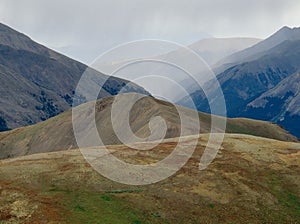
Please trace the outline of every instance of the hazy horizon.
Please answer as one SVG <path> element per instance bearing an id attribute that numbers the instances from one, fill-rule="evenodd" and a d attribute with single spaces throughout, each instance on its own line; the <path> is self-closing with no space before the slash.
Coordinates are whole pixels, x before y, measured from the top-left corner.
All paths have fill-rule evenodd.
<path id="1" fill-rule="evenodd" d="M 119 44 L 139 39 L 161 39 L 173 41 L 187 45 L 204 38 L 215 37 L 219 38 L 228 37 L 248 37 L 264 39 L 284 26 L 297 27 L 300 23 L 298 15 L 300 8 L 300 2 L 293 0 L 288 1 L 278 0 L 274 1 L 270 0 L 256 1 L 249 4 L 245 1 L 229 0 L 226 5 L 221 1 L 200 1 L 192 0 L 188 2 L 174 2 L 169 0 L 159 1 L 141 1 L 133 0 L 124 2 L 119 0 L 107 1 L 97 1 L 89 0 L 84 3 L 74 3 L 69 0 L 45 2 L 34 0 L 23 2 L 11 0 L 0 0 L 0 18 L 1 22 L 29 36 L 36 41 L 76 59 L 88 63 L 101 53 Z"/>

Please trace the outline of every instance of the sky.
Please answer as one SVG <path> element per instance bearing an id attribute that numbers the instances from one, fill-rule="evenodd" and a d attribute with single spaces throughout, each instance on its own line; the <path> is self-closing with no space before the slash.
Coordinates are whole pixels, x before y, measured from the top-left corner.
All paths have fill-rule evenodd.
<path id="1" fill-rule="evenodd" d="M 161 39 L 173 41 L 186 45 L 206 37 L 250 37 L 265 38 L 285 26 L 300 27 L 300 0 L 173 0 L 87 0 L 83 1 L 61 0 L 28 0 L 24 1 L 18 0 L 0 0 L 0 21 L 28 35 L 33 39 L 47 46 L 55 49 L 86 63 L 91 62 L 96 56 L 109 49 L 125 42 L 141 39 Z"/>

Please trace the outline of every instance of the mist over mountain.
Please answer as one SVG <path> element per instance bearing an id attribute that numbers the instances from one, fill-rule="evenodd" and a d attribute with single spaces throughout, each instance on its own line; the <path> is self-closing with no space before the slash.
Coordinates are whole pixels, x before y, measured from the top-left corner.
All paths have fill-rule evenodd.
<path id="1" fill-rule="evenodd" d="M 194 43 L 188 46 L 190 48 L 203 58 L 208 65 L 213 66 L 220 60 L 235 53 L 250 47 L 260 42 L 261 40 L 262 39 L 252 38 L 210 38 L 208 39 L 204 39 Z"/>
<path id="2" fill-rule="evenodd" d="M 140 41 L 119 47 L 103 55 L 92 64 L 99 70 L 108 74 L 112 73 L 118 77 L 133 81 L 146 89 L 154 96 L 159 96 L 163 99 L 167 99 L 174 103 L 185 95 L 191 94 L 193 89 L 199 88 L 199 86 L 190 87 L 194 80 L 191 76 L 196 77 L 199 83 L 203 83 L 212 77 L 204 75 L 210 72 L 215 63 L 222 58 L 251 46 L 261 41 L 260 39 L 252 38 L 209 38 L 200 40 L 188 46 L 182 46 L 172 42 L 152 40 Z M 150 76 L 157 76 L 151 80 Z"/>

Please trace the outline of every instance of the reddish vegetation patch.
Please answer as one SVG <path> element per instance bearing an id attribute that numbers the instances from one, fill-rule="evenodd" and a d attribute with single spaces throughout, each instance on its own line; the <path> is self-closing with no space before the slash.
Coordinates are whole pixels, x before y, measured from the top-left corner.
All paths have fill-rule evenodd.
<path id="1" fill-rule="evenodd" d="M 30 224 L 35 223 L 46 223 L 52 221 L 57 221 L 57 222 L 62 220 L 61 213 L 62 215 L 64 211 L 61 207 L 57 202 L 63 201 L 65 199 L 62 197 L 56 196 L 52 197 L 48 197 L 35 194 L 35 193 L 31 192 L 31 193 L 27 195 L 33 199 L 30 203 L 38 204 L 39 206 L 37 210 L 33 213 L 29 220 L 28 220 Z"/>
<path id="2" fill-rule="evenodd" d="M 9 186 L 10 185 L 13 184 L 13 181 L 6 181 L 5 182 L 3 180 L 0 180 L 0 186 L 2 186 L 4 190 L 5 189 L 5 187 Z M 0 188 L 0 189 L 2 189 Z M 0 191 L 2 191 L 0 190 Z"/>
<path id="3" fill-rule="evenodd" d="M 8 182 L 0 181 L 1 190 L 0 191 L 4 190 L 12 194 L 16 194 L 16 192 L 20 193 L 19 197 L 12 200 L 27 200 L 29 205 L 36 205 L 34 210 L 30 217 L 26 217 L 26 222 L 31 224 L 36 223 L 46 223 L 52 221 L 61 221 L 62 219 L 61 214 L 65 211 L 61 207 L 57 202 L 63 201 L 64 199 L 58 196 L 51 197 L 43 196 L 39 194 L 37 189 L 29 189 L 27 186 L 21 185 L 16 186 L 13 182 Z M 17 217 L 10 213 L 12 212 L 6 208 L 0 208 L 0 223 L 8 221 L 13 222 Z M 1 203 L 1 196 L 0 201 Z"/>
<path id="4" fill-rule="evenodd" d="M 12 218 L 13 217 L 10 213 L 9 211 L 5 210 L 0 210 L 0 221 L 6 221 Z"/>
<path id="5" fill-rule="evenodd" d="M 75 169 L 74 168 L 74 165 L 70 163 L 69 163 L 67 164 L 66 164 L 59 168 L 61 169 L 58 170 L 62 171 L 66 171 Z"/>
<path id="6" fill-rule="evenodd" d="M 164 143 L 163 146 L 174 146 L 174 148 L 177 144 L 177 142 L 166 142 L 168 143 Z M 160 144 L 160 146 L 161 146 L 161 145 Z"/>

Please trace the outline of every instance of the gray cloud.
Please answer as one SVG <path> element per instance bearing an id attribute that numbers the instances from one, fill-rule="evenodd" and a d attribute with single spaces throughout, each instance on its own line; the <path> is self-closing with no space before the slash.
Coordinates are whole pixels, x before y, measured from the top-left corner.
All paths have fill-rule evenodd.
<path id="1" fill-rule="evenodd" d="M 1 21 L 29 35 L 34 39 L 42 43 L 68 53 L 72 56 L 82 60 L 88 61 L 101 52 L 123 42 L 143 38 L 154 38 L 171 40 L 186 44 L 210 35 L 218 37 L 241 36 L 259 37 L 263 38 L 274 32 L 284 25 L 295 26 L 300 26 L 300 0 L 294 0 L 190 0 L 125 0 L 91 0 L 81 1 L 61 0 L 28 0 L 24 1 L 12 0 L 0 0 L 0 17 Z"/>

